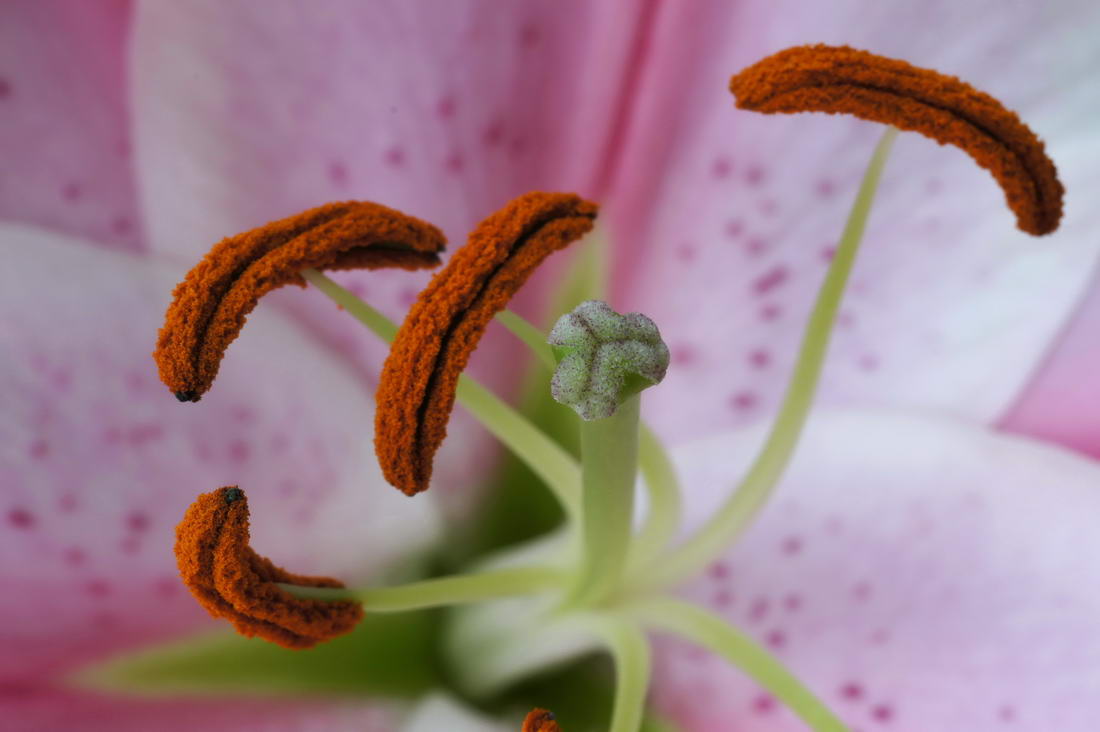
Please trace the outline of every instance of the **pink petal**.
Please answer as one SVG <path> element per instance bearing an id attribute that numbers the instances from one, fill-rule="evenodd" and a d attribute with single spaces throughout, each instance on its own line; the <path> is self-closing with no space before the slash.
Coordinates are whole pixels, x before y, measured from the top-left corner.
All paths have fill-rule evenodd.
<path id="1" fill-rule="evenodd" d="M 261 8 L 215 2 L 148 4 L 139 11 L 135 35 L 134 98 L 142 183 L 154 248 L 193 258 L 225 235 L 332 199 L 372 199 L 441 225 L 455 248 L 475 223 L 514 196 L 534 188 L 592 188 L 598 176 L 609 125 L 606 102 L 619 81 L 634 23 L 610 23 L 613 9 L 584 2 L 524 4 L 457 2 L 439 6 L 396 2 L 367 5 L 347 0 L 328 5 L 323 13 L 288 2 L 267 3 Z M 427 276 L 364 274 L 344 278 L 376 305 L 399 318 Z M 346 333 L 325 309 L 322 320 L 333 333 Z"/>
<path id="2" fill-rule="evenodd" d="M 172 549 L 175 526 L 196 494 L 229 484 L 241 484 L 252 500 L 254 548 L 296 572 L 325 573 L 353 582 L 432 539 L 436 525 L 432 501 L 411 501 L 383 483 L 371 449 L 372 402 L 345 370 L 269 309 L 261 307 L 230 350 L 213 391 L 198 404 L 179 404 L 159 381 L 150 355 L 175 277 L 163 267 L 34 230 L 8 226 L 0 237 L 6 265 L 0 272 L 0 340 L 5 357 L 0 363 L 6 398 L 0 428 L 0 574 L 3 584 L 0 678 L 36 678 L 118 649 L 196 629 L 206 616 L 178 580 Z"/>
<path id="3" fill-rule="evenodd" d="M 47 688 L 21 690 L 0 700 L 0 711 L 9 732 L 39 732 L 43 730 L 80 730 L 88 732 L 144 732 L 148 730 L 188 732 L 199 729 L 211 732 L 254 730 L 266 732 L 304 732 L 351 729 L 361 732 L 379 732 L 393 729 L 390 711 L 377 705 L 368 705 L 357 702 L 288 702 L 269 699 L 196 700 L 192 699 L 166 700 L 110 697 Z"/>
<path id="4" fill-rule="evenodd" d="M 995 182 L 963 153 L 909 133 L 899 138 L 876 205 L 826 373 L 827 402 L 913 406 L 980 420 L 994 420 L 1011 403 L 1081 298 L 1098 251 L 1096 196 L 1100 153 L 1092 125 L 1097 111 L 1091 70 L 1100 62 L 1100 47 L 1093 42 L 1100 9 L 1095 3 L 1013 4 L 928 2 L 908 6 L 847 2 L 812 5 L 796 2 L 676 3 L 663 6 L 623 155 L 624 165 L 613 185 L 612 234 L 631 270 L 617 281 L 616 308 L 645 311 L 661 327 L 673 351 L 673 368 L 649 401 L 653 420 L 666 435 L 685 437 L 748 423 L 772 412 L 790 368 L 799 333 L 881 126 L 850 119 L 817 115 L 768 116 L 735 110 L 727 86 L 729 75 L 763 56 L 791 45 L 810 42 L 847 43 L 958 75 L 1005 99 L 1045 138 L 1069 191 L 1066 220 L 1057 235 L 1039 241 L 1019 233 Z"/>
<path id="5" fill-rule="evenodd" d="M 440 225 L 456 248 L 476 223 L 516 195 L 534 189 L 592 191 L 600 186 L 615 122 L 617 98 L 643 17 L 626 1 L 595 4 L 581 0 L 517 3 L 465 1 L 436 4 L 342 0 L 326 4 L 324 11 L 285 1 L 255 5 L 208 0 L 184 3 L 148 3 L 139 8 L 135 30 L 133 76 L 139 171 L 153 247 L 191 261 L 221 237 L 326 201 L 352 198 L 378 201 Z M 317 293 L 288 292 L 272 298 L 291 309 L 332 347 L 351 357 L 368 384 L 376 379 L 386 349 Z M 429 274 L 366 272 L 338 275 L 338 279 L 393 318 L 401 319 Z M 501 389 L 516 384 L 518 349 L 513 339 L 496 332 L 479 348 L 472 370 Z M 439 485 L 465 487 L 483 480 L 487 440 L 473 457 L 454 453 L 448 441 L 436 470 Z M 451 433 L 482 432 L 459 412 Z M 537 302 L 538 283 L 530 284 L 523 300 Z"/>
<path id="6" fill-rule="evenodd" d="M 131 166 L 131 143 L 127 109 L 125 56 L 130 24 L 130 2 L 123 0 L 89 3 L 60 0 L 11 0 L 0 5 L 0 142 L 0 218 L 31 223 L 82 236 L 109 247 L 134 250 L 141 248 L 143 239 Z"/>
<path id="7" fill-rule="evenodd" d="M 1094 274 L 1088 294 L 1062 335 L 1001 424 L 1004 429 L 1025 434 L 1073 448 L 1095 457 L 1100 457 L 1100 383 L 1096 376 L 1100 371 L 1100 281 Z"/>
<path id="8" fill-rule="evenodd" d="M 685 590 L 687 595 L 721 613 L 770 647 L 856 730 L 931 730 L 1094 730 L 1100 707 L 1100 566 L 1096 515 L 1100 515 L 1099 466 L 1058 448 L 953 422 L 884 413 L 826 413 L 814 421 L 777 496 L 736 548 Z M 668 641 L 660 654 L 656 700 L 690 729 L 802 730 L 802 725 L 741 674 L 711 655 Z M 692 497 L 691 520 L 697 524 L 711 512 L 742 471 L 763 431 L 726 433 L 686 446 L 675 454 Z"/>

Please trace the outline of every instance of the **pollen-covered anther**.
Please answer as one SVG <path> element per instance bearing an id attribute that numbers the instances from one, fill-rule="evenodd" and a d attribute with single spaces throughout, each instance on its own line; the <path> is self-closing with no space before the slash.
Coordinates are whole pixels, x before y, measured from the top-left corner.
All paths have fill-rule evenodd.
<path id="1" fill-rule="evenodd" d="M 555 400 L 572 408 L 585 420 L 603 419 L 611 416 L 624 398 L 658 383 L 664 378 L 670 359 L 669 351 L 653 321 L 639 313 L 619 314 L 602 301 L 590 300 L 580 304 L 573 311 L 562 316 L 551 331 L 548 341 L 562 356 L 551 382 L 551 393 Z"/>
<path id="2" fill-rule="evenodd" d="M 942 144 L 952 144 L 966 151 L 979 165 L 989 170 L 1003 189 L 1008 206 L 1016 215 L 1018 228 L 1033 235 L 1049 234 L 1059 227 L 1064 190 L 1055 167 L 1035 133 L 997 99 L 952 76 L 860 50 L 822 45 L 792 47 L 760 60 L 732 77 L 730 86 L 739 108 L 766 113 L 828 112 L 843 113 L 921 133 Z"/>
<path id="3" fill-rule="evenodd" d="M 300 273 L 309 268 L 324 270 L 397 268 L 411 270 L 435 267 L 446 241 L 437 227 L 376 203 L 354 201 L 328 204 L 225 239 L 215 245 L 175 289 L 154 354 L 162 380 L 180 401 L 198 401 L 211 386 L 227 346 L 238 336 L 250 312 L 265 293 L 288 284 L 306 285 Z"/>
<path id="4" fill-rule="evenodd" d="M 572 194 L 533 192 L 517 198 L 483 221 L 419 296 L 406 317 L 394 341 L 382 372 L 376 395 L 377 405 L 375 439 L 377 457 L 387 481 L 410 496 L 428 488 L 435 453 L 445 437 L 448 419 L 453 408 L 458 378 L 493 316 L 503 308 L 545 258 L 586 234 L 592 227 L 598 207 Z"/>
<path id="5" fill-rule="evenodd" d="M 235 485 L 201 495 L 188 509 L 176 532 L 175 554 L 182 579 L 194 596 L 213 616 L 228 618 L 242 635 L 260 637 L 288 648 L 302 649 L 350 632 L 364 616 L 360 603 L 348 601 L 326 601 L 296 597 L 279 588 L 276 582 L 311 587 L 342 588 L 343 584 L 331 578 L 304 576 L 289 573 L 253 551 L 249 545 L 249 510 L 244 492 Z"/>
<path id="6" fill-rule="evenodd" d="M 561 728 L 557 722 L 553 713 L 544 709 L 536 708 L 529 713 L 524 721 L 521 732 L 561 732 Z"/>

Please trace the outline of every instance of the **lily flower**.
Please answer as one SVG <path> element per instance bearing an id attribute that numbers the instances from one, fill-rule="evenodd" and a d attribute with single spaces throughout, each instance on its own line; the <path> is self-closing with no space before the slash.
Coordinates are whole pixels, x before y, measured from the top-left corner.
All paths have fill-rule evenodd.
<path id="1" fill-rule="evenodd" d="M 1087 729 L 1096 717 L 1098 658 L 1095 514 L 1098 446 L 1090 401 L 1092 282 L 1096 141 L 1087 127 L 1097 11 L 1087 3 L 1006 10 L 999 4 L 925 4 L 914 17 L 854 3 L 819 11 L 776 5 L 584 3 L 342 4 L 117 3 L 110 6 L 13 2 L 0 11 L 0 107 L 8 119 L 0 200 L 6 384 L 3 477 L 4 717 L 17 728 L 433 728 L 500 724 L 427 694 L 442 687 L 483 702 L 500 667 L 463 644 L 530 605 L 373 625 L 310 652 L 284 652 L 234 638 L 193 639 L 214 626 L 180 585 L 172 555 L 173 529 L 198 494 L 240 483 L 251 498 L 251 545 L 278 564 L 384 594 L 382 578 L 423 577 L 425 551 L 451 545 L 485 500 L 497 453 L 467 413 L 455 412 L 425 495 L 409 499 L 388 486 L 373 458 L 374 388 L 387 347 L 313 290 L 271 294 L 250 318 L 200 405 L 180 405 L 155 379 L 148 355 L 173 285 L 214 241 L 331 200 L 373 200 L 433 222 L 452 242 L 527 189 L 574 190 L 602 204 L 600 224 L 611 246 L 605 300 L 653 319 L 672 353 L 667 378 L 643 395 L 653 443 L 669 445 L 690 532 L 707 523 L 752 461 L 781 399 L 815 290 L 830 261 L 876 131 L 870 122 L 735 112 L 724 89 L 730 74 L 783 47 L 810 42 L 849 43 L 964 77 L 995 93 L 1042 134 L 1068 192 L 1065 224 L 1042 242 L 1013 232 L 995 185 L 962 153 L 903 135 L 885 172 L 812 418 L 772 500 L 731 549 L 668 585 L 680 598 L 710 608 L 694 629 L 719 615 L 746 635 L 852 729 Z M 800 728 L 776 695 L 792 686 L 747 678 L 719 654 L 661 636 L 652 658 L 649 713 L 682 730 Z M 606 675 L 574 665 L 548 690 L 508 698 L 493 711 L 518 719 L 534 704 L 551 708 L 568 731 L 568 697 L 581 709 L 607 703 Z M 427 277 L 375 272 L 337 275 L 344 288 L 400 321 Z M 503 395 L 513 388 L 525 352 L 492 325 L 470 371 Z M 578 636 L 546 634 L 519 661 L 536 669 Z M 525 289 L 527 313 L 562 280 L 552 264 Z M 441 679 L 435 653 L 450 643 L 452 669 L 460 678 Z M 692 636 L 669 612 L 648 608 L 675 637 Z M 623 570 L 659 575 L 660 556 Z M 637 642 L 608 640 L 621 662 Z M 112 694 L 86 687 L 111 679 Z"/>

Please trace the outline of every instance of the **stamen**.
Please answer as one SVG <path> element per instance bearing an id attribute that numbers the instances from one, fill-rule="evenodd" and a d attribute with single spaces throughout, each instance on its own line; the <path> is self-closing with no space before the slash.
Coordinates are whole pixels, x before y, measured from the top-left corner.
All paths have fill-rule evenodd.
<path id="1" fill-rule="evenodd" d="M 528 714 L 524 721 L 521 732 L 561 732 L 561 728 L 556 721 L 554 714 L 548 710 L 536 708 Z"/>
<path id="2" fill-rule="evenodd" d="M 375 448 L 386 480 L 410 496 L 426 489 L 431 477 L 433 456 L 445 437 L 448 418 L 453 407 L 458 378 L 488 324 L 545 258 L 591 230 L 598 207 L 574 195 L 535 192 L 519 197 L 481 223 L 446 266 L 422 292 L 404 320 L 385 363 L 376 396 L 377 402 Z"/>
<path id="3" fill-rule="evenodd" d="M 175 552 L 181 577 L 197 600 L 214 616 L 228 618 L 242 635 L 260 637 L 288 648 L 307 648 L 351 631 L 364 616 L 359 602 L 341 601 L 333 602 L 295 597 L 279 588 L 276 582 L 311 587 L 343 588 L 343 584 L 331 578 L 295 575 L 275 566 L 270 560 L 255 553 L 249 545 L 249 512 L 245 493 L 233 485 L 201 495 L 188 509 L 177 529 Z"/>
<path id="4" fill-rule="evenodd" d="M 1055 167 L 1035 133 L 997 99 L 954 77 L 849 47 L 819 45 L 792 47 L 763 59 L 732 77 L 730 87 L 739 108 L 768 113 L 792 113 L 812 111 L 848 114 L 923 134 L 942 144 L 952 144 L 966 151 L 978 164 L 990 171 L 1000 184 L 1021 230 L 1034 235 L 1048 234 L 1057 229 L 1062 213 L 1063 188 Z"/>
<path id="5" fill-rule="evenodd" d="M 181 401 L 197 401 L 211 386 L 226 348 L 237 336 L 261 296 L 274 289 L 289 284 L 306 285 L 300 271 L 309 268 L 330 270 L 396 268 L 411 270 L 435 267 L 446 241 L 437 227 L 378 204 L 354 201 L 328 204 L 220 241 L 176 288 L 154 354 L 162 380 Z"/>

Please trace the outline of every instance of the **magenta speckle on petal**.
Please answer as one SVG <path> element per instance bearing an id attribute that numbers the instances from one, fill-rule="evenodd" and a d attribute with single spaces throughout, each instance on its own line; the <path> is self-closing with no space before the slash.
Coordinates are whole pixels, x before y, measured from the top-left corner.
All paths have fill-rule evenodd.
<path id="1" fill-rule="evenodd" d="M 251 452 L 251 447 L 244 439 L 237 439 L 230 442 L 229 447 L 229 456 L 231 460 L 238 463 L 247 461 Z"/>
<path id="2" fill-rule="evenodd" d="M 765 176 L 765 172 L 763 168 L 758 165 L 753 165 L 748 167 L 745 173 L 745 181 L 752 186 L 758 186 L 763 183 Z"/>
<path id="3" fill-rule="evenodd" d="M 871 711 L 872 716 L 876 721 L 883 722 L 889 722 L 894 718 L 895 713 L 892 707 L 886 704 L 880 704 L 873 707 Z"/>
<path id="4" fill-rule="evenodd" d="M 685 243 L 676 248 L 676 257 L 682 262 L 688 263 L 694 261 L 697 257 L 697 250 L 695 246 L 689 243 Z"/>
<path id="5" fill-rule="evenodd" d="M 14 508 L 9 510 L 7 515 L 8 523 L 15 528 L 23 530 L 30 530 L 36 523 L 36 517 L 30 512 L 23 508 Z"/>
<path id="6" fill-rule="evenodd" d="M 145 512 L 135 511 L 127 515 L 126 520 L 126 525 L 129 530 L 135 532 L 142 532 L 148 529 L 151 522 L 149 517 Z"/>
<path id="7" fill-rule="evenodd" d="M 768 249 L 767 241 L 759 237 L 751 237 L 744 243 L 744 251 L 751 256 L 758 256 L 764 253 Z"/>
<path id="8" fill-rule="evenodd" d="M 787 611 L 794 612 L 799 610 L 803 605 L 803 600 L 800 595 L 793 593 L 786 596 L 783 601 L 783 606 Z"/>
<path id="9" fill-rule="evenodd" d="M 400 147 L 395 146 L 387 149 L 383 156 L 384 163 L 391 168 L 399 168 L 403 167 L 406 161 L 406 156 L 404 150 Z"/>
<path id="10" fill-rule="evenodd" d="M 753 292 L 759 295 L 763 295 L 772 291 L 779 287 L 787 281 L 789 277 L 789 271 L 784 265 L 777 265 L 766 272 L 755 280 L 752 285 Z"/>
<path id="11" fill-rule="evenodd" d="M 751 366 L 756 369 L 763 369 L 770 365 L 772 358 L 770 352 L 764 349 L 756 349 L 748 354 L 748 361 Z"/>
<path id="12" fill-rule="evenodd" d="M 786 634 L 781 630 L 776 629 L 768 632 L 765 638 L 765 641 L 768 646 L 773 649 L 780 649 L 786 646 L 787 640 Z"/>
<path id="13" fill-rule="evenodd" d="M 62 197 L 66 202 L 73 203 L 77 202 L 82 197 L 83 191 L 82 187 L 79 183 L 73 182 L 69 182 L 62 186 L 61 193 Z"/>
<path id="14" fill-rule="evenodd" d="M 1016 719 L 1016 712 L 1014 707 L 1010 705 L 1004 705 L 997 710 L 997 718 L 1004 723 L 1013 723 Z"/>
<path id="15" fill-rule="evenodd" d="M 792 536 L 784 539 L 781 545 L 781 550 L 784 555 L 791 556 L 801 553 L 803 546 L 802 539 L 796 536 Z"/>
<path id="16" fill-rule="evenodd" d="M 85 586 L 85 591 L 89 596 L 100 598 L 105 597 L 111 593 L 111 586 L 105 579 L 95 579 L 88 582 Z"/>
<path id="17" fill-rule="evenodd" d="M 860 602 L 865 602 L 869 600 L 872 593 L 872 588 L 870 584 L 866 582 L 859 582 L 852 587 L 852 595 L 854 599 Z"/>
<path id="18" fill-rule="evenodd" d="M 329 164 L 327 171 L 327 178 L 335 185 L 341 187 L 345 186 L 348 182 L 349 178 L 349 174 L 347 166 L 341 162 L 334 161 Z"/>
<path id="19" fill-rule="evenodd" d="M 761 308 L 759 312 L 759 316 L 761 320 L 768 322 L 777 320 L 782 314 L 782 308 L 779 306 L 772 303 Z"/>
<path id="20" fill-rule="evenodd" d="M 814 190 L 817 195 L 822 198 L 830 198 L 836 191 L 836 186 L 835 182 L 829 179 L 822 179 L 817 181 L 814 187 Z"/>
<path id="21" fill-rule="evenodd" d="M 711 175 L 716 179 L 725 179 L 729 177 L 732 171 L 732 165 L 729 159 L 724 157 L 719 157 L 713 161 L 711 168 Z"/>
<path id="22" fill-rule="evenodd" d="M 78 507 L 78 501 L 76 495 L 72 493 L 65 493 L 58 499 L 58 509 L 63 513 L 73 513 Z"/>
<path id="23" fill-rule="evenodd" d="M 457 110 L 457 100 L 452 96 L 445 96 L 438 101 L 436 105 L 436 113 L 440 120 L 447 120 L 453 118 Z"/>
<path id="24" fill-rule="evenodd" d="M 541 39 L 541 31 L 535 24 L 526 24 L 520 28 L 518 39 L 520 47 L 526 49 L 534 48 L 538 44 Z"/>
<path id="25" fill-rule="evenodd" d="M 768 599 L 763 597 L 759 597 L 754 600 L 749 611 L 749 619 L 754 622 L 762 621 L 768 614 L 770 607 L 770 603 Z"/>
<path id="26" fill-rule="evenodd" d="M 513 159 L 517 159 L 523 156 L 527 151 L 527 142 L 525 138 L 521 137 L 516 137 L 510 141 L 508 150 L 509 154 Z"/>
<path id="27" fill-rule="evenodd" d="M 752 706 L 753 710 L 759 714 L 768 714 L 775 710 L 776 706 L 776 702 L 774 698 L 767 694 L 756 697 L 753 701 Z"/>
<path id="28" fill-rule="evenodd" d="M 86 552 L 81 547 L 71 546 L 63 550 L 62 555 L 63 561 L 67 564 L 74 567 L 80 566 L 84 564 L 87 558 Z"/>
<path id="29" fill-rule="evenodd" d="M 865 354 L 859 358 L 858 363 L 859 368 L 863 371 L 869 372 L 876 371 L 879 366 L 879 358 L 872 354 Z"/>
<path id="30" fill-rule="evenodd" d="M 671 359 L 673 364 L 684 366 L 689 366 L 697 362 L 698 358 L 698 353 L 695 347 L 687 343 L 678 343 L 671 346 Z"/>
<path id="31" fill-rule="evenodd" d="M 498 121 L 491 124 L 486 128 L 482 136 L 482 140 L 486 147 L 496 147 L 502 142 L 505 134 L 503 123 Z"/>
<path id="32" fill-rule="evenodd" d="M 850 701 L 857 701 L 863 698 L 864 694 L 863 686 L 855 682 L 849 682 L 842 685 L 840 689 L 840 696 L 844 699 Z"/>
<path id="33" fill-rule="evenodd" d="M 716 580 L 726 580 L 730 575 L 730 568 L 726 563 L 719 561 L 711 565 L 708 570 L 710 577 Z"/>
<path id="34" fill-rule="evenodd" d="M 120 236 L 125 236 L 130 235 L 133 231 L 133 222 L 129 217 L 120 215 L 114 218 L 111 222 L 111 229 L 114 234 Z"/>
<path id="35" fill-rule="evenodd" d="M 32 441 L 28 448 L 28 455 L 35 460 L 41 460 L 48 456 L 50 452 L 50 447 L 48 442 L 44 439 L 39 438 Z"/>
<path id="36" fill-rule="evenodd" d="M 12 95 L 12 87 L 10 83 L 7 79 L 0 77 L 0 100 L 8 98 Z"/>
<path id="37" fill-rule="evenodd" d="M 446 159 L 444 165 L 447 171 L 454 174 L 461 173 L 465 167 L 465 161 L 464 156 L 460 153 L 456 152 L 449 155 Z"/>
<path id="38" fill-rule="evenodd" d="M 726 590 L 720 590 L 713 595 L 713 604 L 720 609 L 727 609 L 732 605 L 734 598 L 732 593 Z"/>
<path id="39" fill-rule="evenodd" d="M 744 224 L 742 220 L 738 219 L 730 219 L 724 226 L 724 233 L 729 238 L 734 239 L 740 236 L 744 231 Z"/>
<path id="40" fill-rule="evenodd" d="M 758 397 L 754 392 L 746 391 L 742 391 L 731 396 L 729 402 L 731 407 L 738 411 L 746 411 L 751 409 L 757 405 L 758 401 Z"/>

